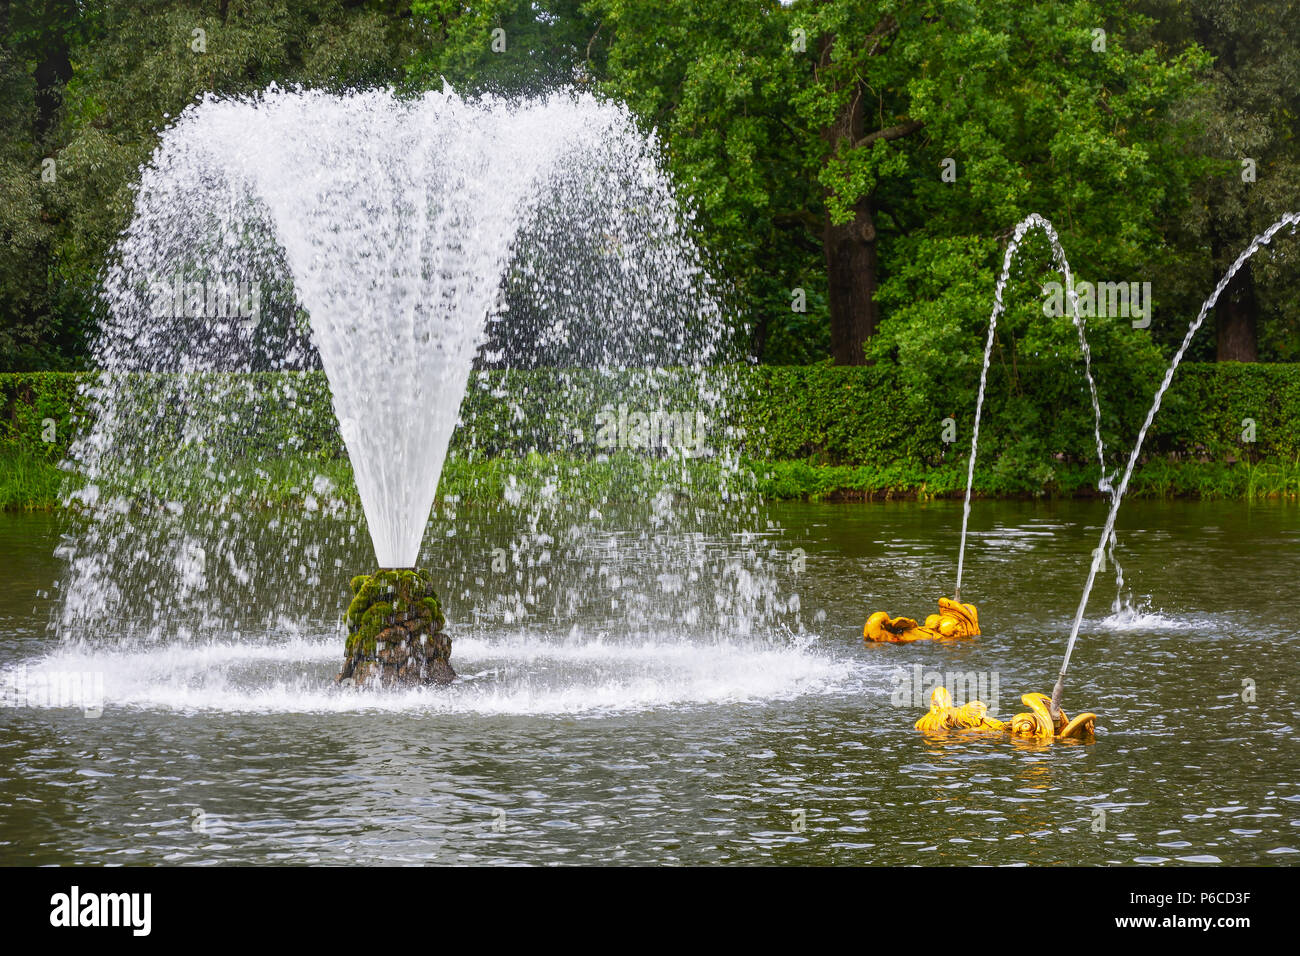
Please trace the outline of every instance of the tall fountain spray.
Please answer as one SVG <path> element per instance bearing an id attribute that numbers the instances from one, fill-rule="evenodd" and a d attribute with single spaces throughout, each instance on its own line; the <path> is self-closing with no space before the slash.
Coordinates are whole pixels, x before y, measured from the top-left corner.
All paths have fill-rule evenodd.
<path id="1" fill-rule="evenodd" d="M 144 188 L 147 195 L 163 178 L 174 183 L 182 169 L 217 171 L 231 188 L 265 210 L 283 254 L 324 370 L 380 568 L 413 567 L 477 348 L 494 305 L 516 234 L 545 196 L 558 164 L 606 160 L 612 125 L 626 122 L 618 111 L 556 98 L 523 108 L 466 102 L 450 94 L 435 94 L 400 103 L 382 91 L 344 97 L 274 92 L 257 101 L 213 100 L 185 115 L 168 137 Z M 158 228 L 147 213 L 136 224 L 147 231 Z"/>
<path id="2" fill-rule="evenodd" d="M 115 636 L 151 640 L 226 635 L 252 604 L 263 608 L 268 632 L 291 627 L 335 568 L 321 567 L 321 518 L 346 511 L 333 481 L 324 475 L 285 478 L 285 468 L 319 453 L 321 425 L 313 410 L 329 402 L 349 459 L 379 573 L 353 579 L 348 642 L 374 662 L 377 632 L 415 644 L 436 644 L 444 613 L 428 574 L 413 571 L 473 368 L 539 365 L 581 366 L 612 397 L 652 411 L 673 396 L 702 420 L 720 421 L 726 385 L 696 372 L 722 359 L 726 333 L 685 216 L 660 165 L 657 145 L 620 105 L 566 92 L 535 101 L 464 100 L 448 90 L 403 100 L 384 90 L 341 95 L 272 89 L 254 98 L 207 99 L 187 109 L 166 132 L 137 189 L 135 213 L 104 279 L 106 315 L 95 356 L 102 373 L 89 396 L 93 427 L 73 448 L 70 465 L 85 479 L 69 500 L 79 515 L 62 549 L 69 563 L 58 627 L 70 639 L 95 639 L 110 621 Z M 596 408 L 581 406 L 579 418 L 536 423 L 512 418 L 515 443 L 525 447 L 532 429 L 554 434 L 594 433 Z M 249 520 L 273 482 L 298 481 L 302 513 Z M 659 518 L 676 515 L 669 497 L 654 500 Z M 320 368 L 329 382 L 325 395 L 306 372 Z M 523 321 L 508 314 L 512 297 L 528 306 Z M 600 521 L 593 509 L 582 510 L 581 522 Z"/>

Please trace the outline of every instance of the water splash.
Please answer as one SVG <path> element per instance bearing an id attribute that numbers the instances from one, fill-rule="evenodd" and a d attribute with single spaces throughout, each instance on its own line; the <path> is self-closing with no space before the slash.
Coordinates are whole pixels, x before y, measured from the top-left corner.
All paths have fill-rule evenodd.
<path id="1" fill-rule="evenodd" d="M 30 692 L 32 706 L 163 711 L 186 713 L 339 713 L 380 711 L 392 713 L 596 717 L 686 706 L 728 705 L 877 689 L 888 681 L 888 668 L 836 655 L 813 641 L 791 642 L 734 639 L 682 642 L 675 633 L 645 634 L 630 642 L 580 630 L 560 641 L 546 635 L 515 629 L 458 639 L 455 649 L 462 678 L 442 692 L 411 688 L 383 694 L 340 692 L 329 685 L 328 677 L 337 669 L 338 641 L 318 634 L 272 643 L 213 641 L 156 648 L 64 646 L 42 657 L 0 668 L 0 690 Z M 37 695 L 35 691 L 67 684 L 69 675 L 96 676 L 95 695 Z"/>
<path id="2" fill-rule="evenodd" d="M 102 290 L 108 314 L 93 352 L 101 374 L 86 396 L 91 429 L 72 448 L 69 467 L 83 479 L 67 500 L 74 517 L 61 553 L 68 563 L 55 628 L 67 640 L 212 640 L 239 633 L 283 636 L 300 619 L 336 615 L 350 574 L 370 566 L 433 565 L 445 582 L 475 580 L 496 572 L 494 552 L 510 550 L 496 620 L 566 616 L 577 601 L 538 605 L 537 593 L 582 594 L 581 575 L 609 530 L 603 497 L 564 496 L 565 465 L 525 455 L 556 450 L 591 463 L 610 457 L 592 441 L 602 403 L 650 416 L 664 409 L 711 424 L 705 443 L 716 493 L 741 469 L 725 432 L 732 336 L 684 210 L 660 164 L 660 148 L 621 105 L 567 92 L 519 101 L 465 100 L 446 90 L 403 100 L 384 90 L 343 95 L 271 89 L 252 98 L 203 99 L 166 130 L 137 190 L 134 217 L 118 244 Z M 757 507 L 732 497 L 724 515 L 689 505 L 689 470 L 674 450 L 644 449 L 625 454 L 640 481 L 659 484 L 641 498 L 643 536 L 659 534 L 653 563 L 692 581 L 611 603 L 609 613 L 621 620 L 650 605 L 656 616 L 698 614 L 725 631 L 747 631 L 790 608 L 754 561 L 706 582 L 702 573 L 713 559 L 677 548 Z M 429 536 L 430 510 L 457 421 L 478 415 L 460 453 L 501 462 L 509 483 L 497 507 L 514 527 L 509 538 L 455 549 L 458 501 L 444 501 Z M 512 391 L 512 369 L 543 374 Z M 371 538 L 373 557 L 356 556 L 358 536 Z M 352 472 L 338 471 L 340 443 Z M 353 481 L 364 513 L 351 507 Z"/>
<path id="3" fill-rule="evenodd" d="M 1104 444 L 1101 434 L 1101 412 L 1096 385 L 1091 371 L 1091 353 L 1073 284 L 1071 268 L 1055 230 L 1050 222 L 1038 214 L 1030 214 L 1017 225 L 1005 252 L 1002 272 L 997 283 L 984 351 L 968 467 L 968 476 L 964 504 L 956 581 L 954 597 L 959 600 L 962 580 L 980 425 L 988 372 L 998 317 L 1004 310 L 1003 296 L 1015 256 L 1025 236 L 1033 229 L 1041 230 L 1049 241 L 1057 269 L 1062 272 L 1071 318 L 1077 332 L 1094 415 L 1094 434 L 1099 470 L 1098 489 L 1114 497 L 1113 476 L 1106 469 Z M 1110 559 L 1116 568 L 1117 584 L 1116 611 L 1119 605 L 1123 585 L 1122 569 L 1115 557 L 1116 538 L 1113 531 L 1106 543 Z"/>

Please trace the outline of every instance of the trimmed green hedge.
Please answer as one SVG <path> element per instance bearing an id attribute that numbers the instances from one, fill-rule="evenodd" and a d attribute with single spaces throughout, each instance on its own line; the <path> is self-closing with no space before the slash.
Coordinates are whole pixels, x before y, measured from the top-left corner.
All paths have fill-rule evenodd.
<path id="1" fill-rule="evenodd" d="M 717 370 L 714 384 L 730 396 L 725 421 L 710 421 L 709 444 L 718 445 L 725 428 L 738 437 L 739 450 L 756 465 L 761 488 L 773 497 L 872 496 L 885 493 L 953 494 L 964 488 L 976 381 L 956 382 L 940 407 L 917 397 L 897 368 L 884 366 L 847 368 L 822 365 L 803 367 L 758 366 Z M 1291 494 L 1300 464 L 1300 364 L 1190 364 L 1181 367 L 1147 440 L 1134 491 L 1148 494 Z M 477 373 L 471 379 L 452 453 L 475 460 L 538 453 L 580 458 L 594 456 L 595 415 L 602 406 L 691 411 L 698 405 L 696 382 L 681 372 L 665 371 L 648 384 L 642 371 L 607 378 L 587 370 L 541 370 Z M 1096 482 L 1092 411 L 1082 376 L 1062 375 L 1058 369 L 1020 368 L 1014 376 L 994 368 L 990 373 L 975 486 L 983 495 L 1088 494 Z M 343 456 L 323 373 L 260 373 L 253 376 L 214 376 L 243 393 L 251 389 L 259 396 L 257 421 L 213 426 L 213 437 L 234 451 L 262 452 L 283 448 L 318 460 Z M 0 373 L 0 452 L 31 481 L 31 465 L 61 461 L 75 432 L 87 424 L 87 401 L 81 391 L 95 376 L 70 373 Z M 1154 393 L 1155 379 L 1138 388 L 1107 380 L 1105 367 L 1097 369 L 1110 468 L 1122 466 Z M 943 442 L 944 418 L 955 419 L 956 441 Z M 1254 442 L 1242 441 L 1247 419 L 1254 421 Z"/>
<path id="2" fill-rule="evenodd" d="M 837 466 L 921 466 L 942 472 L 953 465 L 965 470 L 974 411 L 974 386 L 959 382 L 948 405 L 933 407 L 913 395 L 892 368 L 760 367 L 750 370 L 744 424 L 762 435 L 748 444 L 751 455 L 768 461 L 798 461 Z M 1143 460 L 1300 464 L 1300 364 L 1189 363 L 1180 367 L 1144 445 Z M 1059 372 L 1023 370 L 1014 389 L 995 371 L 991 372 L 982 423 L 978 470 L 987 486 L 1011 458 L 1019 473 L 1080 470 L 1095 481 L 1093 417 L 1085 382 L 1062 381 Z M 1123 465 L 1152 401 L 1157 382 L 1125 394 L 1108 387 L 1104 367 L 1097 369 L 1109 468 Z M 944 417 L 955 419 L 957 440 L 949 445 L 941 440 Z M 1242 441 L 1245 421 L 1254 421 L 1254 442 Z M 1031 479 L 1019 492 L 1051 484 Z"/>
<path id="3" fill-rule="evenodd" d="M 79 386 L 89 377 L 75 373 L 37 372 L 33 373 L 0 373 L 0 445 L 10 450 L 20 448 L 31 455 L 57 462 L 64 456 L 71 438 L 85 423 L 85 403 L 79 392 Z"/>

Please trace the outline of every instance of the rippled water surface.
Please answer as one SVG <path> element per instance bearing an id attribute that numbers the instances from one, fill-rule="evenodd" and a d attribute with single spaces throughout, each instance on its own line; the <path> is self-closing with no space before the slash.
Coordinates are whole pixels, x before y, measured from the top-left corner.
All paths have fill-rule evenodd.
<path id="1" fill-rule="evenodd" d="M 0 554 L 7 587 L 0 597 L 0 663 L 10 694 L 0 713 L 0 863 L 893 863 L 1293 863 L 1300 859 L 1300 754 L 1295 743 L 1300 611 L 1291 595 L 1300 576 L 1300 511 L 1290 505 L 1129 502 L 1120 515 L 1120 556 L 1135 602 L 1113 614 L 1114 584 L 1103 574 L 1076 649 L 1064 707 L 1099 713 L 1096 743 L 1037 746 L 1001 738 L 927 739 L 911 728 L 921 713 L 911 689 L 937 672 L 969 681 L 1006 716 L 1020 710 L 1020 693 L 1050 690 L 1104 513 L 1102 503 L 976 503 L 963 597 L 978 604 L 985 635 L 957 645 L 863 646 L 861 624 L 871 609 L 924 617 L 953 586 L 959 504 L 780 505 L 744 523 L 767 531 L 699 542 L 753 572 L 751 587 L 771 590 L 777 608 L 730 632 L 628 610 L 628 581 L 651 608 L 659 592 L 694 587 L 709 600 L 711 581 L 684 585 L 662 567 L 676 543 L 645 536 L 633 521 L 596 568 L 559 567 L 529 581 L 525 598 L 491 575 L 491 549 L 511 535 L 499 517 L 462 515 L 458 538 L 483 550 L 483 573 L 466 573 L 464 552 L 446 592 L 456 685 L 385 696 L 336 692 L 329 684 L 341 657 L 343 590 L 302 616 L 267 626 L 256 608 L 220 642 L 121 645 L 108 621 L 101 644 L 64 649 L 47 632 L 60 526 L 49 516 L 0 516 Z M 31 689 L 55 674 L 93 674 L 103 685 L 102 714 L 35 701 Z M 581 601 L 554 599 L 559 582 L 585 581 Z M 364 570 L 364 551 L 339 545 L 342 566 Z M 616 597 L 599 590 L 617 578 Z"/>

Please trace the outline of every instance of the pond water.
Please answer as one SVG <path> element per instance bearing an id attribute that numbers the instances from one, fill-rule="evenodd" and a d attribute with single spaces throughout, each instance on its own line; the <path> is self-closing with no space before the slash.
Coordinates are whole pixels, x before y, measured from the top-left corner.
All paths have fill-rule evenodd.
<path id="1" fill-rule="evenodd" d="M 61 522 L 52 516 L 0 515 L 0 671 L 10 691 L 0 712 L 0 864 L 438 863 L 1141 864 L 1293 864 L 1300 861 L 1300 750 L 1295 743 L 1300 609 L 1290 592 L 1300 578 L 1300 511 L 1294 505 L 1131 501 L 1120 512 L 1120 556 L 1134 603 L 1112 614 L 1113 580 L 1102 574 L 1073 659 L 1063 706 L 1099 714 L 1096 743 L 1029 744 L 1000 737 L 925 738 L 911 727 L 926 708 L 911 692 L 935 673 L 968 682 L 1006 718 L 1026 691 L 1050 692 L 1104 512 L 1103 502 L 976 502 L 963 598 L 978 604 L 984 636 L 954 645 L 864 646 L 860 628 L 870 610 L 924 617 L 953 586 L 961 505 L 952 502 L 770 506 L 728 530 L 687 542 L 649 533 L 636 516 L 603 544 L 493 577 L 525 519 L 461 508 L 445 594 L 457 684 L 384 696 L 335 691 L 347 573 L 368 569 L 363 535 L 323 535 L 322 565 L 347 568 L 323 584 L 320 604 L 268 625 L 264 608 L 249 607 L 224 638 L 121 645 L 110 632 L 96 646 L 60 647 L 49 632 Z M 73 708 L 33 697 L 40 680 L 72 672 L 102 683 L 102 708 Z M 729 567 L 726 587 L 688 567 Z M 713 555 L 714 564 L 684 561 L 685 553 Z"/>

